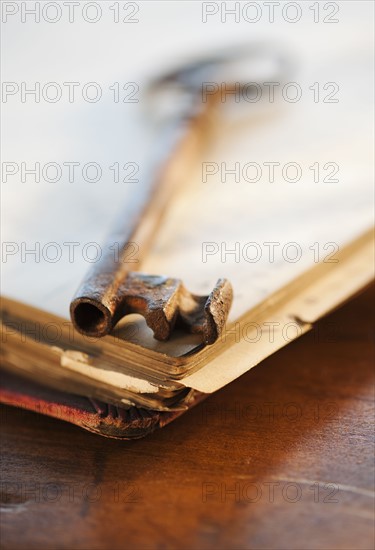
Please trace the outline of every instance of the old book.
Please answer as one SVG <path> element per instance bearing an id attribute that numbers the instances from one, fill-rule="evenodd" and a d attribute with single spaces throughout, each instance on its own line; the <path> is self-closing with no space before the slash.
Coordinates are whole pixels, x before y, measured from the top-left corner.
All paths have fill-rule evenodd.
<path id="1" fill-rule="evenodd" d="M 338 78 L 348 93 L 331 109 L 323 102 L 314 102 L 314 88 L 298 101 L 286 101 L 281 93 L 271 100 L 237 106 L 228 101 L 214 123 L 207 145 L 195 155 L 194 164 L 180 169 L 185 184 L 171 203 L 153 245 L 141 267 L 146 273 L 179 277 L 192 292 L 206 295 L 219 277 L 227 277 L 234 287 L 234 302 L 221 337 L 212 345 L 204 345 L 200 337 L 177 329 L 168 342 L 157 341 L 141 316 L 124 317 L 109 336 L 94 339 L 75 332 L 69 317 L 69 302 L 90 264 L 102 253 L 101 246 L 114 218 L 135 192 L 149 168 L 148 157 L 157 136 L 132 104 L 132 111 L 125 109 L 127 162 L 126 171 L 116 178 L 116 161 L 103 157 L 100 164 L 107 167 L 107 179 L 89 183 L 83 176 L 70 180 L 71 172 L 67 169 L 53 186 L 46 176 L 30 182 L 26 163 L 37 157 L 37 146 L 24 141 L 23 162 L 13 162 L 3 186 L 2 338 L 3 402 L 67 419 L 98 433 L 114 437 L 139 437 L 172 420 L 211 393 L 223 387 L 311 328 L 315 321 L 367 285 L 373 277 L 373 229 L 371 159 L 368 150 L 371 132 L 366 119 L 371 109 L 371 94 L 364 94 L 363 102 L 353 102 L 350 93 L 358 89 L 346 64 L 341 66 L 335 57 Z M 60 138 L 67 151 L 55 160 L 59 167 L 65 166 L 64 158 L 74 158 L 74 146 L 68 143 L 69 133 L 78 121 L 74 121 Z M 316 58 L 313 72 L 317 80 L 324 81 L 326 63 Z M 309 90 L 310 75 L 302 71 L 297 78 L 301 89 Z M 129 264 L 137 264 L 137 247 L 129 251 Z"/>

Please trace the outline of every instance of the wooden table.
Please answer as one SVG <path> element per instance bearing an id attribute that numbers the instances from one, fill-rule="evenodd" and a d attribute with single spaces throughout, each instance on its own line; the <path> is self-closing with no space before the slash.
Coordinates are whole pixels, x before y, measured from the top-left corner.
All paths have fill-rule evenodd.
<path id="1" fill-rule="evenodd" d="M 107 440 L 66 423 L 8 407 L 2 406 L 2 485 L 1 542 L 3 548 L 168 549 L 371 549 L 374 543 L 372 520 L 373 355 L 371 318 L 373 289 L 370 289 L 319 323 L 315 330 L 291 344 L 165 428 L 142 440 L 130 442 Z"/>

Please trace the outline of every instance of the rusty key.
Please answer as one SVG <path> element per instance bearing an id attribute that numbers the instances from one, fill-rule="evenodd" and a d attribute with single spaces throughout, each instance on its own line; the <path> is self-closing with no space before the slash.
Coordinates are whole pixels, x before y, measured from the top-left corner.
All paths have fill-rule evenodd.
<path id="1" fill-rule="evenodd" d="M 210 117 L 215 106 L 221 99 L 219 93 L 207 93 L 203 101 L 202 90 L 203 83 L 225 80 L 227 65 L 243 57 L 244 52 L 233 51 L 218 57 L 195 63 L 170 73 L 154 82 L 150 90 L 178 91 L 177 110 L 164 126 L 148 180 L 143 183 L 126 206 L 126 210 L 108 238 L 101 260 L 92 266 L 71 302 L 70 311 L 73 324 L 78 331 L 89 336 L 101 337 L 109 334 L 118 321 L 127 314 L 137 313 L 142 315 L 158 340 L 168 340 L 176 323 L 183 324 L 190 332 L 201 334 L 206 344 L 212 344 L 218 337 L 225 324 L 232 301 L 232 287 L 228 280 L 220 278 L 208 296 L 199 296 L 189 292 L 180 279 L 159 275 L 152 275 L 129 270 L 125 258 L 130 243 L 136 243 L 141 259 L 145 256 L 173 194 L 182 180 L 181 175 L 193 161 L 203 144 Z M 245 82 L 240 68 L 240 79 L 238 74 L 230 76 L 233 90 L 238 91 L 238 81 Z M 116 261 L 111 248 L 112 243 L 118 243 L 120 254 Z M 250 52 L 252 56 L 259 56 L 259 51 L 253 48 Z M 228 80 L 225 88 L 231 90 Z"/>

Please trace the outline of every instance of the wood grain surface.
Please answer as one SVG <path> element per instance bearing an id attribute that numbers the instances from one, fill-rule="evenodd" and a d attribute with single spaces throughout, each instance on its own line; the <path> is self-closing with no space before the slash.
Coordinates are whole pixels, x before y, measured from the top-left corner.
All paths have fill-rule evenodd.
<path id="1" fill-rule="evenodd" d="M 66 423 L 8 407 L 2 406 L 1 548 L 124 549 L 372 549 L 374 544 L 373 513 L 373 293 L 373 287 L 318 323 L 315 330 L 294 342 L 165 428 L 142 440 L 131 442 L 112 441 L 93 435 Z"/>

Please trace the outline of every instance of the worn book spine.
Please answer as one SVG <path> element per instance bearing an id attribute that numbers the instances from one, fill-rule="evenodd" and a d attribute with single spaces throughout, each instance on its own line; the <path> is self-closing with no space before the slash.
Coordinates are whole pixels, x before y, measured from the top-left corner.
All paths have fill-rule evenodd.
<path id="1" fill-rule="evenodd" d="M 100 401 L 55 390 L 48 388 L 7 372 L 1 372 L 0 403 L 39 413 L 74 424 L 88 431 L 110 438 L 128 440 L 141 438 L 168 424 L 185 412 L 184 410 L 170 412 L 158 411 L 135 407 L 124 408 L 106 404 Z M 207 395 L 194 391 L 187 405 L 189 409 L 204 399 Z"/>

